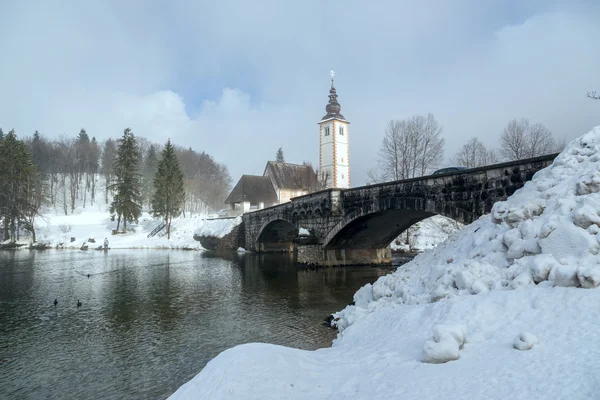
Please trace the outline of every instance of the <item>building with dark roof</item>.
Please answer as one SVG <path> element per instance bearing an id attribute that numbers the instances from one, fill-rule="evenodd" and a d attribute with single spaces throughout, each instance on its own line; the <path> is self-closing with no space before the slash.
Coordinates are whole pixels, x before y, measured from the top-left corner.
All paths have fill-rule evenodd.
<path id="1" fill-rule="evenodd" d="M 224 202 L 229 205 L 229 214 L 234 215 L 240 215 L 247 212 L 279 204 L 277 195 L 270 178 L 266 176 L 243 175 Z"/>
<path id="2" fill-rule="evenodd" d="M 268 161 L 263 176 L 249 175 L 243 175 L 224 202 L 229 205 L 227 216 L 233 216 L 287 202 L 292 198 L 313 192 L 321 189 L 316 173 L 310 165 L 302 165 L 279 162 Z"/>

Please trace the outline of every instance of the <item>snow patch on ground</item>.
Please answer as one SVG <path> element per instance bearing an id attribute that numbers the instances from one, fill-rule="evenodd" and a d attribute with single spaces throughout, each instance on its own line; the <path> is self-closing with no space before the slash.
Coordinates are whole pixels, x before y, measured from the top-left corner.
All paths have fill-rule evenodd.
<path id="1" fill-rule="evenodd" d="M 209 363 L 202 372 L 178 390 L 171 398 L 250 399 L 330 399 L 417 398 L 422 400 L 449 397 L 456 399 L 543 399 L 556 398 L 585 399 L 597 397 L 597 371 L 600 367 L 598 333 L 600 329 L 600 290 L 581 288 L 596 288 L 600 283 L 600 131 L 599 127 L 569 144 L 551 166 L 539 172 L 508 200 L 494 205 L 491 215 L 482 217 L 433 250 L 420 255 L 391 274 L 361 288 L 354 296 L 354 304 L 335 314 L 340 332 L 332 347 L 311 352 L 264 344 L 247 344 L 225 351 Z M 432 361 L 442 355 L 455 361 L 439 364 L 423 363 L 431 354 Z M 515 351 L 516 347 L 530 351 Z"/>
<path id="2" fill-rule="evenodd" d="M 194 235 L 199 233 L 221 237 L 230 232 L 233 227 L 241 222 L 241 218 L 229 219 L 207 219 L 202 215 L 190 217 L 180 217 L 172 220 L 170 240 L 164 229 L 151 238 L 147 237 L 150 232 L 162 223 L 161 219 L 154 218 L 147 212 L 143 212 L 137 224 L 128 223 L 126 234 L 112 235 L 112 230 L 116 228 L 117 221 L 111 221 L 110 216 L 104 205 L 76 209 L 72 215 L 62 215 L 46 214 L 36 221 L 37 241 L 51 246 L 72 249 L 80 249 L 83 244 L 87 243 L 88 249 L 91 250 L 103 245 L 104 238 L 108 238 L 110 249 L 179 249 L 202 250 L 200 243 L 194 239 Z M 72 236 L 76 240 L 71 242 Z M 89 239 L 95 240 L 92 244 Z"/>
<path id="3" fill-rule="evenodd" d="M 212 219 L 204 220 L 195 231 L 194 234 L 198 236 L 212 236 L 216 237 L 221 238 L 231 232 L 235 226 L 239 225 L 242 221 L 242 216 L 237 216 L 239 217 L 234 218 Z"/>

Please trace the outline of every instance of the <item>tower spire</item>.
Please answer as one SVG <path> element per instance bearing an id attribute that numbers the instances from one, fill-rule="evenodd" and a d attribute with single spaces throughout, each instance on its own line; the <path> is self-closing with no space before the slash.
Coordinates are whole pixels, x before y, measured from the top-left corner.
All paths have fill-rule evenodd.
<path id="1" fill-rule="evenodd" d="M 341 110 L 341 105 L 338 103 L 336 90 L 334 86 L 334 80 L 335 72 L 333 69 L 330 71 L 331 81 L 331 87 L 329 93 L 329 101 L 326 107 L 326 115 L 321 119 L 324 120 L 334 118 L 345 120 L 344 119 L 340 112 Z"/>

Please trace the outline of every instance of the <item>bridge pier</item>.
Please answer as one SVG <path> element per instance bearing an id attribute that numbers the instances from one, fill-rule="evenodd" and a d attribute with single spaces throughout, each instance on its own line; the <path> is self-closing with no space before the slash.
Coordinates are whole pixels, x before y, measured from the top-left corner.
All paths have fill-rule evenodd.
<path id="1" fill-rule="evenodd" d="M 273 252 L 287 252 L 291 253 L 294 252 L 294 244 L 291 242 L 260 242 L 258 245 L 258 252 L 266 252 L 264 253 Z"/>
<path id="2" fill-rule="evenodd" d="M 302 245 L 296 244 L 297 254 L 297 262 L 303 264 L 308 264 L 326 266 L 364 265 L 386 265 L 392 263 L 391 247 L 379 249 L 324 249 L 321 244 L 310 244 Z"/>

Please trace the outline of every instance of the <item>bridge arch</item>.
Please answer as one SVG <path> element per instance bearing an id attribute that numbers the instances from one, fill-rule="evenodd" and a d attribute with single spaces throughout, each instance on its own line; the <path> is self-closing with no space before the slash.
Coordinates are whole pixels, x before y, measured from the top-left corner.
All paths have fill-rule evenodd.
<path id="1" fill-rule="evenodd" d="M 416 223 L 435 215 L 441 215 L 462 223 L 469 223 L 478 217 L 474 212 L 459 209 L 450 203 L 429 200 L 422 198 L 397 199 L 394 201 L 386 201 L 363 207 L 346 214 L 328 233 L 324 238 L 323 245 L 325 249 L 368 249 L 385 248 L 404 231 Z"/>
<path id="2" fill-rule="evenodd" d="M 294 248 L 292 240 L 298 236 L 298 228 L 291 222 L 281 218 L 273 218 L 263 223 L 257 236 L 255 248 L 260 252 L 292 252 Z"/>

